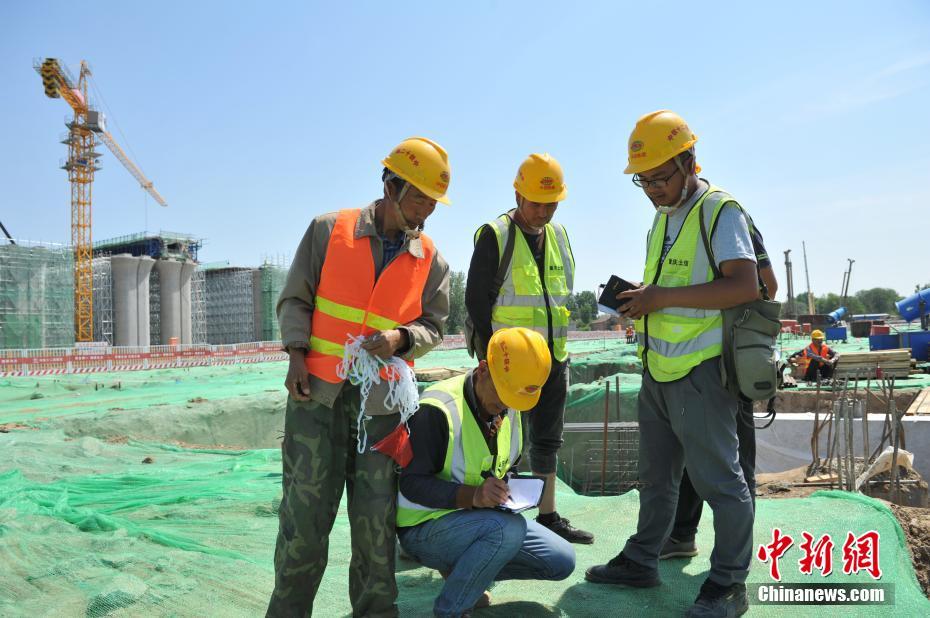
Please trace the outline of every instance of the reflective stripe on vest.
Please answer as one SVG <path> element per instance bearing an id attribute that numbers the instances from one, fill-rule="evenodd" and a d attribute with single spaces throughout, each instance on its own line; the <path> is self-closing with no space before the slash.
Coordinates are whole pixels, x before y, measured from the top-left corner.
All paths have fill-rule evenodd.
<path id="1" fill-rule="evenodd" d="M 421 395 L 420 404 L 436 407 L 445 414 L 449 429 L 449 440 L 443 467 L 435 478 L 472 486 L 482 485 L 484 479 L 481 472 L 490 471 L 495 463 L 484 437 L 464 396 L 465 379 L 470 379 L 470 373 L 440 382 L 430 387 Z M 522 431 L 518 412 L 509 410 L 503 419 L 496 436 L 498 456 L 494 473 L 497 477 L 502 478 L 522 452 Z M 397 525 L 403 527 L 414 526 L 429 520 L 438 518 L 458 509 L 437 509 L 418 504 L 407 498 L 398 490 Z"/>
<path id="2" fill-rule="evenodd" d="M 638 352 L 653 379 L 659 382 L 666 382 L 682 378 L 703 361 L 722 354 L 722 313 L 718 310 L 712 310 L 671 307 L 651 313 L 635 322 Z M 710 235 L 724 204 L 734 201 L 732 197 L 717 187 L 711 186 L 691 209 L 677 237 L 663 260 L 662 253 L 668 215 L 657 213 L 648 237 L 648 251 L 643 281 L 665 287 L 681 287 L 706 283 L 714 280 L 709 256 L 703 244 L 698 217 L 702 206 L 705 226 Z"/>
<path id="3" fill-rule="evenodd" d="M 422 313 L 422 296 L 435 251 L 432 240 L 421 234 L 424 258 L 417 258 L 405 251 L 397 255 L 376 278 L 369 236 L 356 238 L 355 233 L 361 209 L 350 209 L 339 212 L 329 240 L 314 303 L 306 366 L 309 373 L 329 383 L 341 383 L 336 371 L 343 358 L 345 344 L 350 336 L 366 335 L 379 330 L 387 330 L 416 320 Z M 387 372 L 382 372 L 382 377 L 389 378 Z"/>
<path id="4" fill-rule="evenodd" d="M 492 331 L 508 327 L 520 326 L 532 329 L 549 340 L 549 315 L 552 322 L 552 346 L 554 358 L 561 362 L 567 358 L 567 340 L 570 315 L 567 305 L 573 289 L 574 264 L 567 233 L 562 225 L 550 223 L 545 226 L 545 251 L 544 256 L 545 292 L 548 297 L 548 312 L 544 288 L 536 261 L 524 235 L 517 230 L 511 263 L 492 311 Z M 500 260 L 507 242 L 510 225 L 516 225 L 506 213 L 489 224 L 497 239 Z"/>

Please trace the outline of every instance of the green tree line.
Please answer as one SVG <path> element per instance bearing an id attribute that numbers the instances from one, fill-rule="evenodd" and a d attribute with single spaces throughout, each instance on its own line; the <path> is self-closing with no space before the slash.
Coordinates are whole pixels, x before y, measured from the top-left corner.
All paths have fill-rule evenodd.
<path id="1" fill-rule="evenodd" d="M 893 289 L 877 287 L 865 290 L 861 290 L 854 295 L 850 295 L 846 300 L 845 305 L 849 314 L 884 313 L 892 315 L 898 315 L 894 303 L 905 296 Z M 838 294 L 829 293 L 814 297 L 815 313 L 820 314 L 828 314 L 844 305 L 842 298 Z M 808 312 L 808 296 L 806 292 L 797 295 L 795 299 L 797 313 L 804 314 Z"/>
<path id="2" fill-rule="evenodd" d="M 906 296 L 890 288 L 877 287 L 858 291 L 855 295 L 849 296 L 845 304 L 849 314 L 884 313 L 897 316 L 895 302 Z M 465 295 L 466 273 L 453 271 L 450 275 L 450 313 L 446 328 L 447 333 L 454 334 L 463 333 L 466 314 Z M 570 296 L 567 307 L 571 312 L 571 320 L 583 331 L 598 315 L 596 296 L 593 292 L 586 290 Z M 842 298 L 833 292 L 814 297 L 815 314 L 827 314 L 843 306 Z M 807 313 L 807 292 L 796 295 L 795 301 L 797 314 Z M 930 283 L 915 286 L 915 291 L 930 288 Z M 782 312 L 789 311 L 786 306 Z"/>
<path id="3" fill-rule="evenodd" d="M 445 332 L 449 334 L 459 334 L 464 332 L 465 319 L 467 315 L 465 300 L 466 273 L 453 271 L 450 275 L 450 311 L 446 326 Z M 597 316 L 597 301 L 593 292 L 587 290 L 571 295 L 567 307 L 571 312 L 571 318 L 582 329 L 586 328 Z"/>

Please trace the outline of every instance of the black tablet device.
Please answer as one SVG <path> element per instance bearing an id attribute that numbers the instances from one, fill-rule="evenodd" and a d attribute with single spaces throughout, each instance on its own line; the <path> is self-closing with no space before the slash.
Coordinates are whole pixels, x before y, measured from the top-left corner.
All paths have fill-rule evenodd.
<path id="1" fill-rule="evenodd" d="M 611 275 L 607 283 L 604 287 L 598 300 L 598 309 L 603 312 L 612 315 L 619 315 L 619 308 L 630 299 L 616 299 L 617 294 L 629 290 L 636 289 L 640 286 L 629 282 L 615 275 Z"/>

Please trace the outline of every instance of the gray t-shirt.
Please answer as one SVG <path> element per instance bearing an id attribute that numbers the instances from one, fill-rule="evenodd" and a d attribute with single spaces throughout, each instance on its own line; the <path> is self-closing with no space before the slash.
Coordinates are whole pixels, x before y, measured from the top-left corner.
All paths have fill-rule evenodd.
<path id="1" fill-rule="evenodd" d="M 718 267 L 722 262 L 739 259 L 757 261 L 747 221 L 741 210 L 733 204 L 726 204 L 718 216 L 716 227 L 711 238 L 711 244 Z M 662 255 L 663 261 L 680 231 L 683 224 L 694 205 L 709 188 L 709 183 L 703 179 L 699 179 L 699 189 L 677 210 L 668 216 Z"/>

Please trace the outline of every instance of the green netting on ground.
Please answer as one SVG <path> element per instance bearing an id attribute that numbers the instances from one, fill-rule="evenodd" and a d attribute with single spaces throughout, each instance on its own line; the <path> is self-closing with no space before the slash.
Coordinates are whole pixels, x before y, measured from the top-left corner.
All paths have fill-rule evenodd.
<path id="1" fill-rule="evenodd" d="M 190 403 L 214 402 L 238 397 L 263 396 L 276 403 L 283 402 L 283 382 L 287 367 L 287 362 L 273 362 L 209 367 L 51 376 L 0 378 L 0 423 L 40 424 L 46 419 L 92 413 L 96 414 L 161 406 L 184 405 Z"/>
<path id="2" fill-rule="evenodd" d="M 418 369 L 426 369 L 439 367 L 454 368 L 473 367 L 476 361 L 469 356 L 465 349 L 456 349 L 454 350 L 435 350 L 415 362 Z M 569 341 L 567 346 L 570 354 L 580 356 L 572 362 L 581 362 L 585 356 L 596 353 L 619 351 L 632 352 L 635 356 L 635 346 L 618 339 L 599 339 L 595 340 Z"/>
<path id="3" fill-rule="evenodd" d="M 571 384 L 569 391 L 565 421 L 571 423 L 603 422 L 605 414 L 605 397 L 609 397 L 607 414 L 609 422 L 620 421 L 633 421 L 637 419 L 635 406 L 642 380 L 641 373 L 620 373 L 604 377 L 595 382 Z M 617 395 L 617 384 L 619 384 L 619 406 Z"/>
<path id="4" fill-rule="evenodd" d="M 278 449 L 238 451 L 192 450 L 135 441 L 117 445 L 89 437 L 70 439 L 58 430 L 0 433 L 0 616 L 117 616 L 156 615 L 199 616 L 250 616 L 262 614 L 273 583 L 272 558 L 280 490 L 280 457 Z M 564 582 L 503 582 L 493 587 L 494 605 L 477 616 L 587 616 L 637 611 L 652 615 L 679 615 L 690 604 L 709 569 L 712 529 L 710 511 L 706 510 L 697 541 L 702 553 L 694 559 L 661 563 L 662 587 L 644 591 L 587 584 L 583 579 L 584 568 L 610 559 L 635 527 L 638 505 L 636 491 L 617 497 L 595 498 L 578 496 L 563 486 L 558 491 L 559 511 L 598 535 L 594 546 L 577 546 L 577 570 Z M 799 539 L 801 531 L 832 534 L 834 539 L 875 529 L 881 534 L 882 582 L 894 584 L 894 607 L 753 607 L 752 615 L 864 616 L 885 615 L 914 616 L 930 614 L 930 603 L 920 593 L 899 526 L 887 508 L 872 500 L 828 492 L 807 499 L 758 500 L 755 545 L 770 542 L 773 526 Z M 331 537 L 328 567 L 316 604 L 317 616 L 348 615 L 347 578 L 350 549 L 348 522 L 343 504 Z M 398 562 L 399 605 L 403 616 L 428 616 L 442 581 L 437 573 L 408 562 Z M 843 576 L 838 548 L 834 550 L 834 574 L 826 579 L 799 575 L 796 565 L 800 554 L 796 543 L 781 562 L 785 582 L 871 582 L 869 575 Z M 768 582 L 767 566 L 754 561 L 749 583 Z"/>
<path id="5" fill-rule="evenodd" d="M 146 408 L 153 405 L 184 405 L 194 399 L 199 403 L 262 393 L 275 405 L 283 400 L 283 381 L 287 366 L 286 362 L 173 369 L 47 376 L 0 378 L 0 424 L 14 422 L 33 424 L 44 419 L 81 414 Z M 614 373 L 625 367 L 638 372 L 634 346 L 614 340 L 570 342 L 569 349 L 574 354 L 572 382 L 589 381 Z M 417 368 L 426 369 L 440 367 L 456 369 L 472 367 L 476 363 L 464 350 L 433 351 L 417 361 Z"/>

